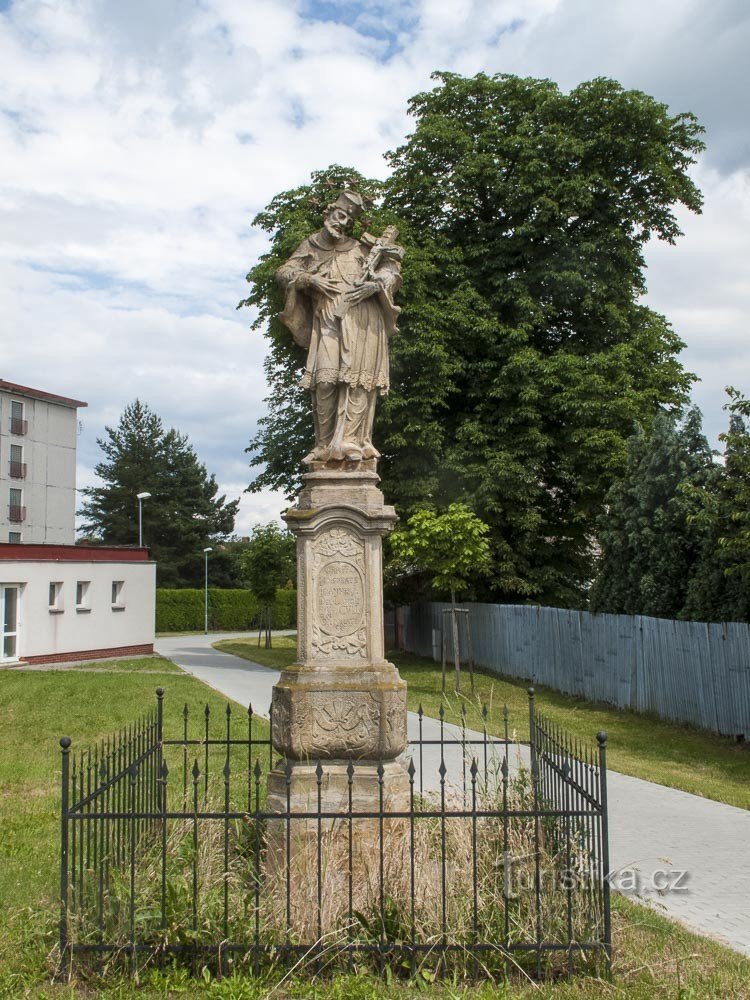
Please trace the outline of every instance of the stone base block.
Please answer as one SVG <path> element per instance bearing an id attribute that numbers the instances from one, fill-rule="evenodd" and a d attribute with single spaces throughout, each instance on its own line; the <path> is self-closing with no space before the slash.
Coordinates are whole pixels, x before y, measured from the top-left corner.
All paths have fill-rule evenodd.
<path id="1" fill-rule="evenodd" d="M 266 877 L 277 905 L 289 911 L 283 915 L 299 941 L 315 941 L 319 936 L 345 927 L 351 911 L 375 914 L 379 908 L 381 887 L 389 896 L 409 892 L 409 824 L 407 818 L 388 818 L 388 812 L 407 812 L 411 803 L 408 773 L 401 762 L 393 761 L 383 764 L 382 787 L 376 764 L 356 763 L 351 784 L 351 809 L 354 816 L 349 817 L 350 785 L 346 762 L 325 763 L 319 783 L 315 765 L 295 762 L 288 782 L 283 765 L 270 772 L 266 811 L 280 814 L 278 819 L 268 819 L 266 835 Z M 372 814 L 358 819 L 356 813 Z"/>

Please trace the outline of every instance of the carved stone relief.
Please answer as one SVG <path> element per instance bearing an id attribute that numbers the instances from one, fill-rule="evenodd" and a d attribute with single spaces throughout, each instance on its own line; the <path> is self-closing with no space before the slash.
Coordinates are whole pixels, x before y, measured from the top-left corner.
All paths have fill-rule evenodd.
<path id="1" fill-rule="evenodd" d="M 312 560 L 312 582 L 314 607 L 312 633 L 312 655 L 325 657 L 338 653 L 363 657 L 367 655 L 367 627 L 366 587 L 363 543 L 345 528 L 333 528 L 311 542 Z"/>

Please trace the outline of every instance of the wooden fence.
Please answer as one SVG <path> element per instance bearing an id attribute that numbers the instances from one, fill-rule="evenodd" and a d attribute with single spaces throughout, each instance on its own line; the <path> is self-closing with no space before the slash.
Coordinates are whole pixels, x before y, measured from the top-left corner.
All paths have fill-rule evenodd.
<path id="1" fill-rule="evenodd" d="M 742 623 L 708 623 L 679 621 L 637 616 L 598 614 L 546 607 L 481 604 L 464 604 L 470 614 L 459 616 L 470 628 L 474 662 L 498 674 L 544 684 L 562 692 L 610 703 L 621 708 L 653 713 L 667 720 L 687 723 L 725 735 L 750 739 L 750 625 Z M 444 603 L 424 603 L 398 609 L 395 637 L 399 646 L 416 654 L 440 659 Z M 466 650 L 465 626 L 462 622 L 460 645 Z M 448 628 L 447 647 L 453 646 Z"/>

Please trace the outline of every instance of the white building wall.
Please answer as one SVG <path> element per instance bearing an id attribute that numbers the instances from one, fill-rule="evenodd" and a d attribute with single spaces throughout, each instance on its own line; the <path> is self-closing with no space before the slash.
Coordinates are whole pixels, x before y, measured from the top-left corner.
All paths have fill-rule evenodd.
<path id="1" fill-rule="evenodd" d="M 0 560 L 0 584 L 18 584 L 20 588 L 17 655 L 19 659 L 54 656 L 153 644 L 155 623 L 155 564 L 151 562 L 93 562 L 13 560 Z M 76 586 L 79 581 L 88 582 L 87 608 L 76 609 Z M 58 609 L 51 609 L 49 603 L 50 583 L 62 583 L 62 600 Z M 122 608 L 112 608 L 112 581 L 123 581 Z"/>
<path id="2" fill-rule="evenodd" d="M 8 541 L 8 531 L 19 532 L 24 543 L 73 544 L 75 540 L 77 410 L 72 407 L 0 389 L 0 541 Z M 22 503 L 26 510 L 26 520 L 20 524 L 9 522 L 9 489 L 22 489 Z M 11 403 L 14 399 L 23 403 L 27 432 L 22 435 L 11 434 Z M 26 475 L 24 479 L 10 478 L 10 445 L 22 446 Z"/>

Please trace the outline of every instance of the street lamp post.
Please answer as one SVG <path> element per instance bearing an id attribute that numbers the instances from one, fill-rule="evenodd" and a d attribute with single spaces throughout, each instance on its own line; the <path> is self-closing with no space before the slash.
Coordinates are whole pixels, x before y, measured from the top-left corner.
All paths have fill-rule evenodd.
<path id="1" fill-rule="evenodd" d="M 142 508 L 143 500 L 150 498 L 151 494 L 148 492 L 142 492 L 137 494 L 138 506 L 138 529 L 139 547 L 143 547 L 142 517 Z"/>
<path id="2" fill-rule="evenodd" d="M 203 549 L 205 562 L 204 587 L 204 633 L 208 634 L 208 553 L 213 551 L 212 547 L 207 547 Z"/>

